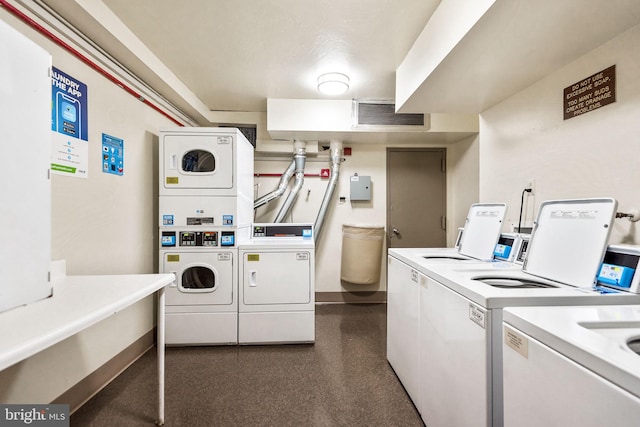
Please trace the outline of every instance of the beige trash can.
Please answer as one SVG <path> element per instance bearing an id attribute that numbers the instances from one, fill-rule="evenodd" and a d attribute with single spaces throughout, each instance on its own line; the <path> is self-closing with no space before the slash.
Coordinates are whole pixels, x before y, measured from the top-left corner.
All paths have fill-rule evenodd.
<path id="1" fill-rule="evenodd" d="M 342 247 L 341 270 L 341 280 L 356 284 L 373 284 L 379 282 L 381 266 L 383 244 L 385 235 L 384 227 L 378 226 L 364 226 L 348 225 L 344 224 L 342 228 L 343 232 Z"/>

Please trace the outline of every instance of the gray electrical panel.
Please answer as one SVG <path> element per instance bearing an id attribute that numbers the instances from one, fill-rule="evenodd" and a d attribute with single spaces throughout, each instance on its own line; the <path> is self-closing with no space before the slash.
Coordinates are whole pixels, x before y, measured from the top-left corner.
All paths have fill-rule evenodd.
<path id="1" fill-rule="evenodd" d="M 371 176 L 360 176 L 356 175 L 350 177 L 350 201 L 371 201 Z"/>

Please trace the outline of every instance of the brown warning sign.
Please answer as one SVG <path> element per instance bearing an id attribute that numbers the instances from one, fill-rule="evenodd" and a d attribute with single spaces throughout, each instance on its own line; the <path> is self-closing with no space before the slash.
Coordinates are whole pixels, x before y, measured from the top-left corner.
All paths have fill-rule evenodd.
<path id="1" fill-rule="evenodd" d="M 614 65 L 603 70 L 564 89 L 564 120 L 578 116 L 612 103 L 616 101 L 616 80 L 615 65 Z"/>

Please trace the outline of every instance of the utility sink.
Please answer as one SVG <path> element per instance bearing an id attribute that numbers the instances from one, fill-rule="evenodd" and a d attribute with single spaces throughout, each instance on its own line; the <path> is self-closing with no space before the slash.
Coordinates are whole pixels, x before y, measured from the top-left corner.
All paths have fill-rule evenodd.
<path id="1" fill-rule="evenodd" d="M 518 289 L 541 288 L 557 288 L 558 286 L 543 282 L 522 278 L 516 278 L 496 276 L 480 276 L 472 278 L 491 286 L 499 288 Z"/>

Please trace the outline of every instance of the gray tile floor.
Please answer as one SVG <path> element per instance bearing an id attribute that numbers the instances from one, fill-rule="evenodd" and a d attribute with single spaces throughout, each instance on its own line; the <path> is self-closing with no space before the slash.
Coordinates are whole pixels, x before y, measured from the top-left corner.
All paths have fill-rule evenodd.
<path id="1" fill-rule="evenodd" d="M 316 306 L 316 344 L 309 345 L 192 347 L 168 348 L 166 352 L 166 426 L 423 426 L 420 417 L 386 360 L 386 304 L 333 304 Z M 74 414 L 71 418 L 71 426 L 127 426 L 152 425 L 156 419 L 157 392 L 155 376 L 156 363 L 155 352 L 150 351 Z"/>

